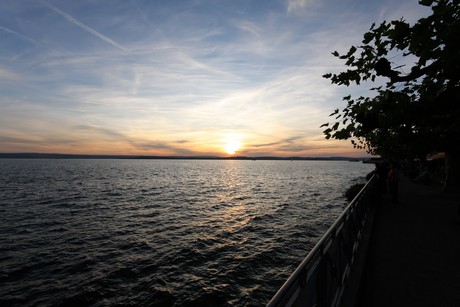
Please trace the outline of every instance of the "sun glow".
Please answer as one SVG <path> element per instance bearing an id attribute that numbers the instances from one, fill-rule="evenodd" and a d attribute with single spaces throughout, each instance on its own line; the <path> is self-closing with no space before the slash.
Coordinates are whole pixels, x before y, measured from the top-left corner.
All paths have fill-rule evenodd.
<path id="1" fill-rule="evenodd" d="M 226 153 L 230 155 L 234 155 L 241 147 L 241 143 L 238 139 L 231 137 L 227 137 L 224 141 L 224 145 L 223 147 Z"/>

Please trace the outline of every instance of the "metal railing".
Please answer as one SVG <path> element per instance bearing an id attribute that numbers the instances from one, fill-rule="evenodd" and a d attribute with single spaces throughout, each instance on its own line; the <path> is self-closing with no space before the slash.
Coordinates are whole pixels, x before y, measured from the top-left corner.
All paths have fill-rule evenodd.
<path id="1" fill-rule="evenodd" d="M 376 185 L 376 176 L 374 175 L 352 201 L 292 274 L 266 306 L 272 307 L 277 306 L 339 306 L 343 293 L 345 283 L 349 276 L 351 267 L 354 261 L 369 211 Z"/>

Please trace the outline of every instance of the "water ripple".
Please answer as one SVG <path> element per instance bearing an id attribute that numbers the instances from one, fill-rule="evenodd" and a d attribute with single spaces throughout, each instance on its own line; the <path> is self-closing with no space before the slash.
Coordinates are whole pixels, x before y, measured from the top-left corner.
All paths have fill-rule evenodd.
<path id="1" fill-rule="evenodd" d="M 280 161 L 94 160 L 0 160 L 0 306 L 118 306 L 258 306 L 266 303 L 343 209 L 344 201 L 342 194 L 349 183 L 371 170 L 368 165 L 344 162 Z"/>

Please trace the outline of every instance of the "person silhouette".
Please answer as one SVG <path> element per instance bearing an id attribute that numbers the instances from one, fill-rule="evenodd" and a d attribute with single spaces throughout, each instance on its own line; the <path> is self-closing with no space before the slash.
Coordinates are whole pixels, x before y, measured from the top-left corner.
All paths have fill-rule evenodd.
<path id="1" fill-rule="evenodd" d="M 398 196 L 398 192 L 400 176 L 400 167 L 398 162 L 394 161 L 392 161 L 390 167 L 390 169 L 388 173 L 388 181 L 390 192 L 392 197 L 392 201 L 395 203 L 399 202 Z"/>

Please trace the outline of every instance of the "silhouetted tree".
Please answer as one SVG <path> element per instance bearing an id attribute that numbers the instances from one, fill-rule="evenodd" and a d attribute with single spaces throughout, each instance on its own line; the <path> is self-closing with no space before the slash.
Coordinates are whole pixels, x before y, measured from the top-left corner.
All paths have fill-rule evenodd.
<path id="1" fill-rule="evenodd" d="M 347 53 L 341 55 L 336 50 L 332 54 L 342 60 L 350 68 L 337 74 L 327 74 L 322 77 L 330 79 L 333 84 L 348 86 L 353 83 L 360 85 L 361 81 L 374 81 L 378 75 L 389 79 L 386 85 L 373 88 L 375 96 L 354 98 L 348 95 L 342 99 L 348 104 L 343 110 L 335 110 L 331 115 L 335 117 L 336 121 L 322 125 L 326 138 L 345 139 L 351 138 L 355 147 L 365 149 L 370 153 L 392 158 L 424 157 L 429 153 L 436 151 L 444 151 L 446 155 L 446 191 L 460 187 L 460 81 L 460 49 L 458 45 L 460 38 L 460 4 L 458 0 L 420 0 L 421 5 L 431 7 L 432 15 L 420 19 L 412 26 L 402 19 L 389 22 L 384 21 L 377 28 L 374 23 L 368 32 L 364 34 L 363 45 L 357 47 L 352 46 Z M 393 62 L 396 57 L 403 63 L 409 59 L 416 61 L 408 74 L 402 74 L 398 69 L 404 66 Z"/>

